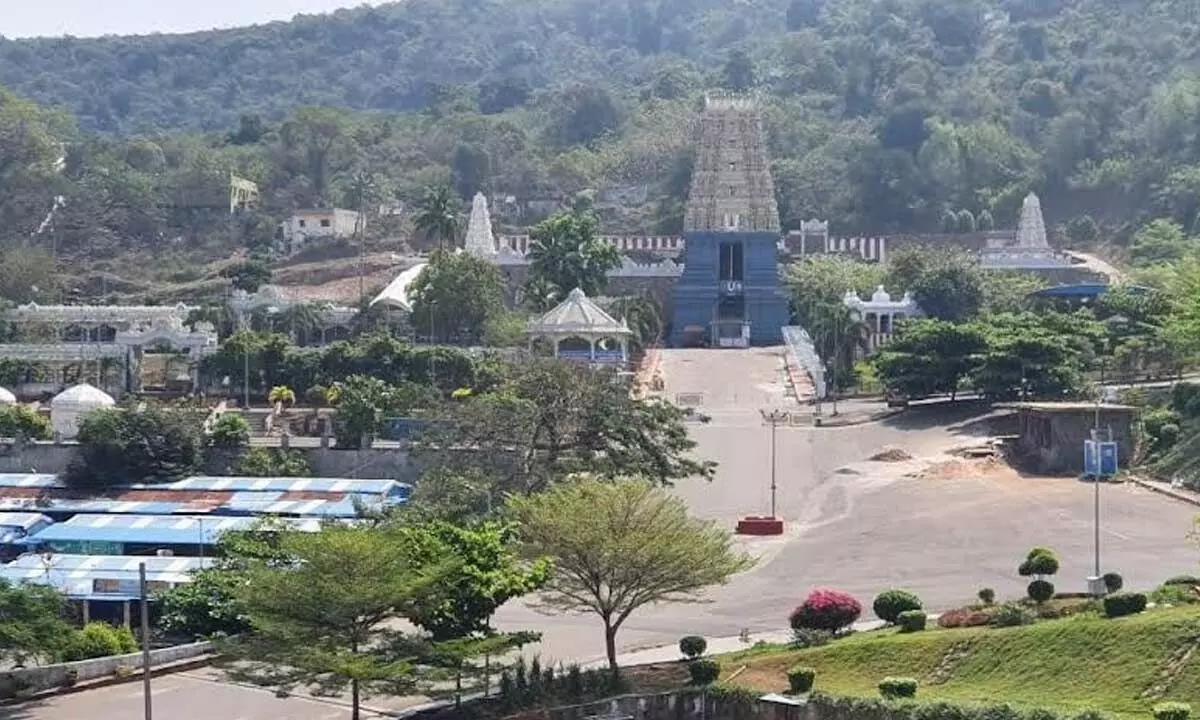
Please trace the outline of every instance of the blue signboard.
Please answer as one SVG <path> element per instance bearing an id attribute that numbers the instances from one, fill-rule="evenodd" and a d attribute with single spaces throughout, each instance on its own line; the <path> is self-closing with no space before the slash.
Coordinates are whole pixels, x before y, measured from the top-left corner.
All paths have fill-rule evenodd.
<path id="1" fill-rule="evenodd" d="M 1091 440 L 1086 440 L 1084 446 L 1084 475 L 1090 477 L 1111 477 L 1116 475 L 1118 470 L 1118 447 L 1116 442 L 1102 442 Z"/>

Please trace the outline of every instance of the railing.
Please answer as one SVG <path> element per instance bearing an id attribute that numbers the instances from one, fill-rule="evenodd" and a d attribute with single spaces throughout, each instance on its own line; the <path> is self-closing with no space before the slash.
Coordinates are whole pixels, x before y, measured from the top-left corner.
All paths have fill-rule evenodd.
<path id="1" fill-rule="evenodd" d="M 797 363 L 802 367 L 812 380 L 816 398 L 821 399 L 825 398 L 827 393 L 825 378 L 825 368 L 808 333 L 802 327 L 792 326 L 782 328 L 782 333 L 789 352 Z"/>

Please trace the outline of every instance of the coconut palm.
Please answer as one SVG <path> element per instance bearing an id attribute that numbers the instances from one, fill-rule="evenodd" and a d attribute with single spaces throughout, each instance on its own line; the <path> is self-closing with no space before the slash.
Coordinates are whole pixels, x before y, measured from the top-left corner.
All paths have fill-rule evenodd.
<path id="1" fill-rule="evenodd" d="M 295 344 L 301 345 L 307 344 L 315 334 L 319 332 L 324 313 L 329 304 L 305 302 L 293 304 L 277 314 L 274 320 L 276 328 L 286 329 Z"/>
<path id="2" fill-rule="evenodd" d="M 268 398 L 269 403 L 277 406 L 294 404 L 296 400 L 295 392 L 291 388 L 284 386 L 274 386 L 270 392 Z"/>
<path id="3" fill-rule="evenodd" d="M 439 251 L 445 249 L 447 243 L 452 247 L 456 242 L 460 227 L 459 213 L 461 205 L 460 199 L 449 186 L 432 186 L 426 188 L 418 206 L 418 211 L 414 220 L 415 228 L 428 238 L 436 239 Z"/>

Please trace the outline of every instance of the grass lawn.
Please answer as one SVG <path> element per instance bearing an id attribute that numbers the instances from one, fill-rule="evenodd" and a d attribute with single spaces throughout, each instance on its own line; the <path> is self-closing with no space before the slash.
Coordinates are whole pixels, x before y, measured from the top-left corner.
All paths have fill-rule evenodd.
<path id="1" fill-rule="evenodd" d="M 823 647 L 797 651 L 751 652 L 723 657 L 723 678 L 746 666 L 731 682 L 760 691 L 775 692 L 787 690 L 786 670 L 796 663 L 817 669 L 815 689 L 834 695 L 878 697 L 877 683 L 886 676 L 909 676 L 919 680 L 918 698 L 1019 705 L 1069 711 L 1091 708 L 1130 718 L 1148 718 L 1153 705 L 1166 699 L 1200 703 L 1200 607 L 1159 610 L 1113 620 L 1090 614 L 1014 628 L 931 629 L 921 633 L 901 634 L 891 630 L 857 634 Z"/>

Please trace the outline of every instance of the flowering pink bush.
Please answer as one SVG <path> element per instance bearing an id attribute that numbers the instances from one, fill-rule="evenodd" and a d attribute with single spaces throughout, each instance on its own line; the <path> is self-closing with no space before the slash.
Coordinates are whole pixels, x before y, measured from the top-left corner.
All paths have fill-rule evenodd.
<path id="1" fill-rule="evenodd" d="M 853 596 L 840 591 L 828 589 L 816 589 L 811 592 L 800 606 L 792 612 L 789 619 L 792 629 L 822 630 L 836 632 L 848 627 L 858 620 L 863 609 L 860 604 Z"/>

